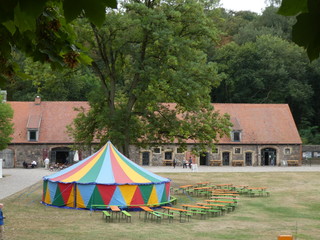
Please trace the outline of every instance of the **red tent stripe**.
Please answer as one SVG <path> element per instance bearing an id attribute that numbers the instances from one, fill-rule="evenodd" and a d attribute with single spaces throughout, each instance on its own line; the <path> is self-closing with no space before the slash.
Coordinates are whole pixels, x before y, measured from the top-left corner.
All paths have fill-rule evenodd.
<path id="1" fill-rule="evenodd" d="M 144 204 L 144 200 L 143 198 L 139 187 L 137 187 L 135 192 L 130 203 L 130 205 L 140 205 Z"/>
<path id="2" fill-rule="evenodd" d="M 98 184 L 97 186 L 100 194 L 102 198 L 105 205 L 109 205 L 110 202 L 113 196 L 115 190 L 117 186 L 115 185 L 102 185 Z"/>
<path id="3" fill-rule="evenodd" d="M 65 204 L 67 204 L 72 190 L 73 190 L 73 184 L 67 184 L 59 183 L 58 185 L 63 199 Z"/>
<path id="4" fill-rule="evenodd" d="M 110 156 L 112 165 L 112 168 L 114 175 L 115 182 L 118 183 L 122 184 L 125 183 L 133 183 L 131 179 L 127 176 L 118 162 L 114 154 L 114 152 L 113 150 L 112 152 L 110 148 Z"/>

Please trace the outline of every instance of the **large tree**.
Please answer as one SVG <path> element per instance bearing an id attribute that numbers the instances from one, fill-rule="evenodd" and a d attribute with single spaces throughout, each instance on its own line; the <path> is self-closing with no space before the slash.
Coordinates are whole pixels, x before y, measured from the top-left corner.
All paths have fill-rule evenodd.
<path id="1" fill-rule="evenodd" d="M 105 23 L 101 29 L 82 21 L 79 30 L 79 37 L 90 51 L 90 55 L 93 59 L 92 66 L 100 79 L 102 87 L 91 98 L 91 109 L 88 113 L 82 112 L 75 122 L 73 131 L 76 141 L 90 143 L 95 137 L 104 142 L 108 139 L 112 140 L 124 153 L 128 154 L 129 144 L 161 143 L 177 141 L 183 145 L 187 140 L 198 141 L 200 148 L 210 145 L 222 135 L 228 134 L 230 125 L 228 116 L 222 116 L 211 109 L 209 93 L 212 87 L 217 85 L 219 81 L 216 64 L 207 61 L 205 50 L 217 41 L 217 31 L 212 21 L 205 15 L 203 3 L 196 1 L 134 1 L 126 3 L 117 11 L 108 12 Z M 163 102 L 177 103 L 168 105 Z"/>
<path id="2" fill-rule="evenodd" d="M 12 121 L 13 115 L 13 111 L 9 104 L 2 102 L 3 98 L 2 99 L 2 95 L 0 95 L 0 150 L 6 149 L 7 145 L 11 142 L 12 138 L 11 136 L 13 133 L 13 125 Z"/>

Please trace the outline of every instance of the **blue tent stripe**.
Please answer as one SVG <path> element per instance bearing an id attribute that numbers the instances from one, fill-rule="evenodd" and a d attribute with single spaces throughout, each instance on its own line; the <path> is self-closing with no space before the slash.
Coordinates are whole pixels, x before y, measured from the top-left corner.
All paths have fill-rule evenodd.
<path id="1" fill-rule="evenodd" d="M 112 168 L 112 165 L 110 159 L 110 147 L 108 147 L 105 154 L 104 155 L 104 159 L 102 167 L 101 165 L 101 170 L 96 180 L 96 183 L 99 184 L 110 183 L 115 184 L 115 180 L 114 175 Z"/>
<path id="2" fill-rule="evenodd" d="M 110 205 L 116 205 L 125 206 L 126 204 L 126 203 L 118 186 L 114 192 L 113 196 L 109 204 Z"/>
<path id="3" fill-rule="evenodd" d="M 86 206 L 87 206 L 90 200 L 94 190 L 96 186 L 97 185 L 82 185 L 78 184 L 77 187 L 78 191 L 79 191 L 83 201 L 85 205 Z"/>

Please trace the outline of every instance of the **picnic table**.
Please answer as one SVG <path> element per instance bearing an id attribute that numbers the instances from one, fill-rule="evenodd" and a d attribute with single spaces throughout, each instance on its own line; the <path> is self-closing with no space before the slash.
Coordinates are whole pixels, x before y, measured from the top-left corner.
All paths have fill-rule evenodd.
<path id="1" fill-rule="evenodd" d="M 146 206 L 140 206 L 140 207 L 145 213 L 144 221 L 146 222 L 148 219 L 148 215 L 150 215 L 153 210 L 150 208 Z M 140 217 L 140 212 L 139 214 L 139 219 Z"/>
<path id="2" fill-rule="evenodd" d="M 187 210 L 178 208 L 174 208 L 166 206 L 162 206 L 162 208 L 168 210 L 168 214 L 170 214 L 170 212 L 178 212 L 178 214 L 179 212 L 180 222 L 183 222 L 182 219 L 183 214 L 185 217 L 185 222 L 188 215 L 189 217 L 188 213 L 190 212 Z M 188 219 L 189 221 L 189 218 Z"/>
<path id="3" fill-rule="evenodd" d="M 119 223 L 120 221 L 120 217 L 121 209 L 117 206 L 110 206 L 110 208 L 112 212 L 112 220 L 114 215 L 115 215 L 115 219 L 119 218 L 118 219 Z"/>
<path id="4" fill-rule="evenodd" d="M 186 209 L 186 210 L 190 209 L 193 214 L 197 213 L 201 215 L 201 218 L 205 218 L 206 216 L 207 210 L 211 209 L 212 208 L 208 207 L 196 205 L 183 204 L 182 207 Z M 201 210 L 199 211 L 195 211 L 195 209 Z"/>
<path id="5" fill-rule="evenodd" d="M 234 185 L 232 184 L 217 184 L 215 185 L 216 187 L 221 189 L 222 188 L 230 188 Z"/>
<path id="6" fill-rule="evenodd" d="M 182 190 L 182 193 L 185 193 L 187 189 L 191 188 L 194 186 L 192 185 L 182 185 L 184 186 L 179 186 L 179 190 Z"/>

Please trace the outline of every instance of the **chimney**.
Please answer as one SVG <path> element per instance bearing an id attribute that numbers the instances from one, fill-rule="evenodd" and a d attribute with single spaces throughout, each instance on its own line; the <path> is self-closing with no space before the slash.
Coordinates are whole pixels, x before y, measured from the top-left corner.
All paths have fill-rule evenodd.
<path id="1" fill-rule="evenodd" d="M 40 105 L 41 103 L 41 97 L 39 96 L 38 95 L 35 99 L 35 105 Z"/>

